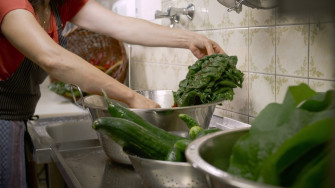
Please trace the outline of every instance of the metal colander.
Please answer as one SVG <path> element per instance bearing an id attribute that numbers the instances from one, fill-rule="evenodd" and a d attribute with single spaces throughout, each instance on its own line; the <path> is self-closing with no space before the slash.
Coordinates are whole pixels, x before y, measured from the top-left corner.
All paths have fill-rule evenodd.
<path id="1" fill-rule="evenodd" d="M 146 185 L 152 188 L 166 187 L 175 188 L 181 188 L 179 187 L 188 188 L 195 188 L 199 187 L 200 188 L 204 188 L 208 187 L 204 174 L 191 166 L 188 162 L 175 162 L 156 160 L 141 158 L 133 155 L 129 155 L 129 157 L 135 170 L 139 173 L 143 180 Z"/>

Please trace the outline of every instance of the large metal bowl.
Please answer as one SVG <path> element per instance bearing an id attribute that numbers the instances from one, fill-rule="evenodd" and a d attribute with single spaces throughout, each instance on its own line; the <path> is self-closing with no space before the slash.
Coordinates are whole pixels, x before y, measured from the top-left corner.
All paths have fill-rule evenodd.
<path id="1" fill-rule="evenodd" d="M 229 163 L 229 159 L 232 152 L 232 148 L 238 139 L 249 131 L 249 128 L 241 128 L 227 131 L 223 131 L 207 135 L 191 142 L 186 150 L 185 154 L 188 161 L 194 167 L 198 169 L 203 172 L 206 176 L 209 185 L 214 188 L 223 188 L 221 187 L 230 188 L 275 188 L 275 186 L 267 185 L 260 183 L 237 177 L 231 174 L 226 171 L 228 167 Z"/>
<path id="2" fill-rule="evenodd" d="M 189 115 L 199 122 L 200 125 L 204 128 L 208 128 L 211 119 L 216 105 L 221 102 L 218 102 L 207 104 L 184 107 L 172 107 L 174 103 L 172 90 L 143 90 L 137 92 L 154 101 L 161 105 L 161 108 L 149 109 L 130 109 L 152 124 L 163 129 L 167 131 L 188 131 L 187 127 L 184 123 L 178 116 L 179 114 L 183 113 Z M 88 109 L 91 115 L 92 121 L 100 117 L 106 117 L 110 116 L 107 109 L 107 104 L 103 96 L 96 95 L 91 95 L 78 100 L 76 104 Z M 120 163 L 127 164 L 132 164 L 126 154 L 122 152 L 122 148 L 107 136 L 106 135 L 98 134 L 102 145 L 106 154 L 113 160 Z"/>
<path id="3" fill-rule="evenodd" d="M 161 108 L 147 109 L 130 109 L 154 125 L 163 129 L 167 131 L 187 131 L 188 129 L 182 120 L 177 116 L 182 113 L 187 114 L 194 118 L 204 128 L 208 128 L 210 121 L 214 111 L 216 105 L 221 102 L 217 102 L 208 104 L 197 105 L 184 107 L 172 107 L 174 103 L 172 90 L 141 90 L 137 92 L 154 101 L 161 105 Z M 107 105 L 105 100 L 102 96 L 96 95 L 83 97 L 82 104 L 84 107 L 88 108 L 93 119 L 104 116 L 109 116 L 107 109 Z"/>

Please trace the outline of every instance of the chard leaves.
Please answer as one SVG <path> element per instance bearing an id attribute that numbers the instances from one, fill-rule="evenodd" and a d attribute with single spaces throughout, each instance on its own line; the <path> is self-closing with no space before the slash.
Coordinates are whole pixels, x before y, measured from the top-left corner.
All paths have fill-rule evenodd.
<path id="1" fill-rule="evenodd" d="M 237 56 L 229 56 L 222 54 L 212 54 L 214 55 L 207 56 L 197 61 L 191 66 L 188 67 L 189 70 L 186 78 L 179 83 L 179 88 L 177 91 L 173 92 L 175 104 L 178 106 L 188 106 L 208 103 L 226 100 L 233 100 L 234 93 L 233 89 L 237 87 L 242 87 L 244 73 L 236 68 L 237 60 Z"/>

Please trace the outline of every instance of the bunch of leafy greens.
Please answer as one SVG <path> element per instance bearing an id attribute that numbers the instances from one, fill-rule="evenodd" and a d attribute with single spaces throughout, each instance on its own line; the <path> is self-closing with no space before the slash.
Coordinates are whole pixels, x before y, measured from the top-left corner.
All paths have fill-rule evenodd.
<path id="1" fill-rule="evenodd" d="M 179 83 L 179 89 L 173 93 L 174 97 L 175 106 L 187 106 L 210 103 L 213 102 L 227 100 L 232 100 L 234 95 L 233 89 L 237 87 L 242 87 L 243 79 L 244 74 L 236 68 L 237 60 L 237 56 L 228 56 L 224 54 L 212 54 L 214 55 L 207 56 L 197 61 L 191 66 L 188 67 L 189 70 L 186 78 Z"/>
<path id="2" fill-rule="evenodd" d="M 251 180 L 279 186 L 308 188 L 309 187 L 328 187 L 329 179 L 328 167 L 329 169 L 331 151 L 330 144 L 334 127 L 335 119 L 335 90 L 330 90 L 323 93 L 317 93 L 305 84 L 299 84 L 301 85 L 289 87 L 284 100 L 282 104 L 274 103 L 270 104 L 265 108 L 261 112 L 253 122 L 249 132 L 242 136 L 234 146 L 230 161 L 228 172 L 237 176 Z"/>
<path id="3" fill-rule="evenodd" d="M 57 80 L 53 82 L 47 87 L 50 89 L 50 90 L 60 95 L 64 96 L 68 98 L 72 98 L 71 85 Z M 79 97 L 80 95 L 80 93 L 78 89 L 74 88 L 72 88 L 73 90 L 73 94 L 75 97 Z M 85 93 L 82 94 L 86 95 Z"/>

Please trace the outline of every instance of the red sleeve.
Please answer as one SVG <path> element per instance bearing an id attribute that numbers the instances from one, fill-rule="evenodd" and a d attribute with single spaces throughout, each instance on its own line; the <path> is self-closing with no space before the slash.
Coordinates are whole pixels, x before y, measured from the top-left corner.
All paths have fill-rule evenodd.
<path id="1" fill-rule="evenodd" d="M 28 0 L 0 0 L 0 26 L 2 23 L 3 19 L 7 13 L 8 13 L 13 10 L 18 9 L 24 9 L 29 11 L 33 13 L 34 15 L 34 11 L 33 8 L 29 2 Z"/>
<path id="2" fill-rule="evenodd" d="M 60 7 L 60 17 L 61 15 L 63 25 L 65 26 L 65 23 L 73 18 L 86 3 L 89 0 L 66 0 Z"/>

